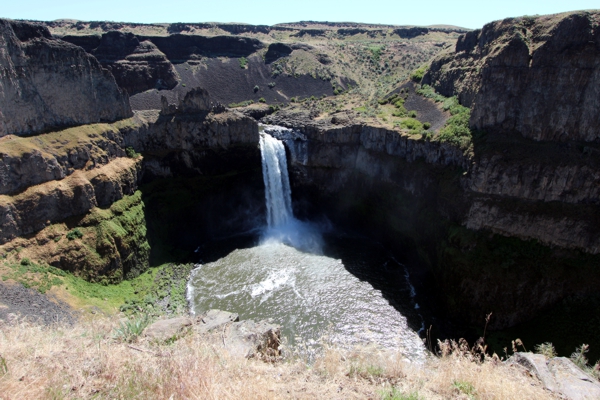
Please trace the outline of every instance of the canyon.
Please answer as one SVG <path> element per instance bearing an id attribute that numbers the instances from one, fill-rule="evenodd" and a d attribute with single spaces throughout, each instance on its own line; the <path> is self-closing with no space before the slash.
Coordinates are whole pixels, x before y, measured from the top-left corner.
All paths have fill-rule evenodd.
<path id="1" fill-rule="evenodd" d="M 476 31 L 453 28 L 386 27 L 306 24 L 273 26 L 191 24 L 151 25 L 91 23 L 0 21 L 2 44 L 0 55 L 0 255 L 6 259 L 28 258 L 64 269 L 91 281 L 108 284 L 131 278 L 162 261 L 188 261 L 199 242 L 251 229 L 264 221 L 258 121 L 292 128 L 294 134 L 285 138 L 295 214 L 302 219 L 326 218 L 337 226 L 353 230 L 385 243 L 408 266 L 419 287 L 429 287 L 430 301 L 440 314 L 462 324 L 482 325 L 491 311 L 490 329 L 502 329 L 522 323 L 568 298 L 588 298 L 600 289 L 600 114 L 600 12 L 584 11 L 556 15 L 516 18 L 493 22 Z M 452 116 L 440 103 L 421 94 L 425 85 L 469 108 L 472 136 L 467 144 L 441 140 L 437 134 Z M 430 123 L 432 135 L 417 134 L 381 119 L 367 109 L 393 93 L 402 94 L 406 108 L 414 111 L 420 121 Z M 360 47 L 352 38 L 379 40 L 377 50 Z M 427 63 L 425 75 L 410 82 L 410 71 Z M 347 61 L 354 53 L 360 56 L 355 66 Z"/>

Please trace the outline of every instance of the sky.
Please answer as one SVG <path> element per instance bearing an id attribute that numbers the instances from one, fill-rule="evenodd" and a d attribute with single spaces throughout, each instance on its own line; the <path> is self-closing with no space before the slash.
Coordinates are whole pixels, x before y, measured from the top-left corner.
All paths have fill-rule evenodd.
<path id="1" fill-rule="evenodd" d="M 0 17 L 4 18 L 37 20 L 74 19 L 86 21 L 105 21 L 146 23 L 201 22 L 236 22 L 271 25 L 278 23 L 303 21 L 358 22 L 397 25 L 430 25 L 439 24 L 454 25 L 473 29 L 482 27 L 485 23 L 504 18 L 540 14 L 548 14 L 576 10 L 600 8 L 600 0 L 578 0 L 562 1 L 552 0 L 538 1 L 516 0 L 491 1 L 455 0 L 410 0 L 348 0 L 344 1 L 306 0 L 271 1 L 261 0 L 198 0 L 194 1 L 174 0 L 150 1 L 104 0 L 67 1 L 63 0 L 11 0 L 0 7 Z"/>

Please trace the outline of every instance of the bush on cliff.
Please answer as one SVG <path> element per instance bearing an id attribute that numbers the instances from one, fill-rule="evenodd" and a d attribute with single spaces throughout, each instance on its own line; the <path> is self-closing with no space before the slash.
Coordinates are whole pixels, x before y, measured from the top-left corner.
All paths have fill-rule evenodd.
<path id="1" fill-rule="evenodd" d="M 424 65 L 419 68 L 412 73 L 410 78 L 415 82 L 420 83 L 423 77 L 427 71 L 428 69 L 428 65 Z"/>

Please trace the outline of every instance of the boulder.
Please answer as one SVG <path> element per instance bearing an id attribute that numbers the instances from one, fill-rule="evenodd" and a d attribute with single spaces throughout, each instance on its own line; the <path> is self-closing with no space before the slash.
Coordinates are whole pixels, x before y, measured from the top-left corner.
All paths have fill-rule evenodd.
<path id="1" fill-rule="evenodd" d="M 247 319 L 246 321 L 236 322 L 231 325 L 224 335 L 224 344 L 227 351 L 234 356 L 249 358 L 256 357 L 265 357 L 268 359 L 279 356 L 280 352 L 279 347 L 281 338 L 280 335 L 280 326 L 267 321 L 263 321 L 255 322 Z"/>
<path id="2" fill-rule="evenodd" d="M 216 329 L 221 328 L 225 325 L 235 322 L 239 322 L 239 316 L 235 313 L 213 309 L 208 311 L 196 319 L 196 323 L 194 326 L 194 330 L 199 333 L 205 333 L 212 330 Z"/>
<path id="3" fill-rule="evenodd" d="M 557 357 L 549 359 L 543 355 L 539 354 L 527 353 L 520 352 L 513 355 L 507 362 L 523 366 L 539 379 L 548 390 L 565 398 L 573 400 L 600 399 L 600 383 L 588 375 L 567 358 L 563 357 Z"/>
<path id="4" fill-rule="evenodd" d="M 182 336 L 192 324 L 192 319 L 185 317 L 180 317 L 169 319 L 157 321 L 149 326 L 144 331 L 144 336 L 154 341 L 164 341 Z"/>

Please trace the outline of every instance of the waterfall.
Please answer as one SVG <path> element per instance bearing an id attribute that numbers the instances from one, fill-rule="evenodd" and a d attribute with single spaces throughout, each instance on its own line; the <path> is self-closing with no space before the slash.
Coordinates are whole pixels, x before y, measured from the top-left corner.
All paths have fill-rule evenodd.
<path id="1" fill-rule="evenodd" d="M 322 254 L 322 240 L 320 229 L 314 224 L 297 220 L 293 215 L 291 199 L 291 193 L 285 149 L 283 142 L 265 132 L 267 130 L 275 131 L 280 133 L 287 128 L 273 126 L 263 126 L 264 130 L 260 134 L 260 143 L 263 177 L 265 188 L 265 198 L 267 213 L 267 228 L 260 237 L 263 244 L 274 243 L 282 243 L 298 249 L 316 254 Z"/>
<path id="2" fill-rule="evenodd" d="M 263 177 L 265 188 L 265 196 L 267 212 L 267 222 L 269 228 L 278 228 L 287 224 L 293 219 L 293 215 L 291 203 L 291 193 L 284 145 L 281 141 L 263 132 L 260 136 L 260 148 L 261 152 Z"/>

